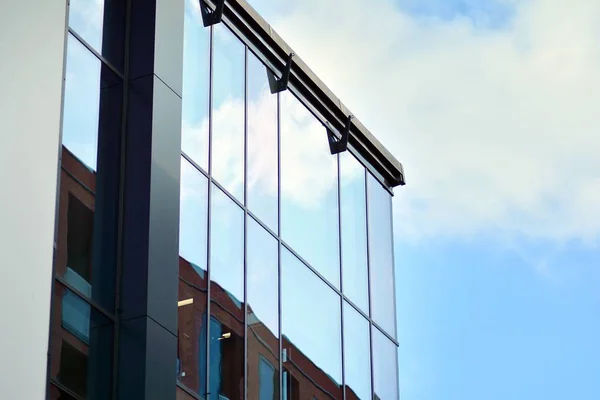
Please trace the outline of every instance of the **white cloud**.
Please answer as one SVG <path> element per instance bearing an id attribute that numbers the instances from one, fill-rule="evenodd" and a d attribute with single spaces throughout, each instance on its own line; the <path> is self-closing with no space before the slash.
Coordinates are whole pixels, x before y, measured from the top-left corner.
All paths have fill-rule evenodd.
<path id="1" fill-rule="evenodd" d="M 395 191 L 396 238 L 418 239 L 435 236 L 470 236 L 488 233 L 564 241 L 573 239 L 595 244 L 600 236 L 600 131 L 596 112 L 600 99 L 600 3 L 596 0 L 573 0 L 567 4 L 558 0 L 537 0 L 514 2 L 515 15 L 502 29 L 490 30 L 475 27 L 470 19 L 460 18 L 449 21 L 433 18 L 417 18 L 403 13 L 389 1 L 339 0 L 307 0 L 290 6 L 288 12 L 270 19 L 277 31 L 346 104 L 405 165 L 408 185 Z"/>

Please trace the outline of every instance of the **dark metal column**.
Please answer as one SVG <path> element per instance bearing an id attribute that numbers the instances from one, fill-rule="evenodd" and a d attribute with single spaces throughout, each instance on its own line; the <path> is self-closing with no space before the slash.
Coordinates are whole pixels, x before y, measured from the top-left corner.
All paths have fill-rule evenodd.
<path id="1" fill-rule="evenodd" d="M 184 0 L 131 0 L 129 42 L 127 127 L 123 232 L 123 258 L 120 307 L 118 399 L 147 399 L 174 400 L 176 395 L 178 257 L 179 198 L 181 133 L 181 95 L 182 89 Z"/>

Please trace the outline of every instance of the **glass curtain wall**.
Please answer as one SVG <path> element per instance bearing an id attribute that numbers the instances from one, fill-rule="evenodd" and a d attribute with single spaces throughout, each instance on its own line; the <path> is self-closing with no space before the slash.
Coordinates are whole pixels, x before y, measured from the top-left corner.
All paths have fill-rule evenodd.
<path id="1" fill-rule="evenodd" d="M 115 328 L 115 284 L 118 273 L 118 213 L 122 126 L 125 13 L 125 3 L 107 0 L 71 0 L 69 8 L 60 157 L 59 185 L 53 273 L 54 279 L 52 299 L 48 378 L 48 399 L 111 399 L 113 391 L 113 363 Z"/>
<path id="2" fill-rule="evenodd" d="M 397 399 L 397 375 L 388 368 L 397 364 L 390 194 L 349 151 L 337 156 L 330 153 L 326 129 L 291 89 L 275 94 L 270 93 L 265 64 L 228 21 L 204 28 L 199 2 L 187 0 L 185 14 L 180 235 L 177 389 L 180 398 L 211 399 L 345 399 Z"/>

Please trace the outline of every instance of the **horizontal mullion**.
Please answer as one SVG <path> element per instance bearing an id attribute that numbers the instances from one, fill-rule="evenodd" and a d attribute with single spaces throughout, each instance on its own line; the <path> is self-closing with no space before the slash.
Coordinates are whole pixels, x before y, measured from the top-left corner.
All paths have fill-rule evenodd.
<path id="1" fill-rule="evenodd" d="M 74 37 L 85 47 L 100 61 L 105 65 L 122 80 L 124 80 L 124 75 L 105 58 L 88 43 L 78 34 L 69 26 L 68 32 Z"/>
<path id="2" fill-rule="evenodd" d="M 91 306 L 113 322 L 117 321 L 116 320 L 115 316 L 97 303 L 93 300 L 88 297 L 80 291 L 74 287 L 61 276 L 55 276 L 55 280 L 64 286 L 79 297 L 86 302 Z"/>
<path id="3" fill-rule="evenodd" d="M 59 389 L 61 391 L 76 399 L 77 400 L 85 400 L 84 398 L 78 395 L 67 387 L 62 384 L 57 380 L 54 378 L 50 378 L 49 383 Z"/>

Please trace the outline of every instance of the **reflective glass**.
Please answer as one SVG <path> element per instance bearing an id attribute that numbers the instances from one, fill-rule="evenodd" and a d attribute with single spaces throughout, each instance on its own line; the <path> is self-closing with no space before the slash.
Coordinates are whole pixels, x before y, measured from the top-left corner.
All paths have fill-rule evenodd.
<path id="1" fill-rule="evenodd" d="M 392 342 L 376 328 L 372 326 L 373 336 L 373 353 L 374 399 L 389 400 L 396 400 L 399 398 L 398 379 L 397 354 L 397 346 Z"/>
<path id="2" fill-rule="evenodd" d="M 182 389 L 178 387 L 177 386 L 176 393 L 176 400 L 194 400 L 196 399 L 187 393 Z"/>
<path id="3" fill-rule="evenodd" d="M 247 285 L 248 313 L 247 317 L 248 331 L 247 347 L 248 377 L 248 399 L 272 400 L 278 398 L 279 388 L 279 355 L 278 276 L 278 241 L 248 215 L 247 222 Z"/>
<path id="4" fill-rule="evenodd" d="M 368 286 L 366 216 L 366 201 L 365 168 L 348 152 L 342 152 L 340 156 L 340 187 L 342 256 L 343 278 L 343 292 L 349 299 L 366 313 L 369 313 Z"/>
<path id="5" fill-rule="evenodd" d="M 178 352 L 177 379 L 192 391 L 203 396 L 206 392 L 206 343 L 207 275 L 207 246 L 208 180 L 194 167 L 182 157 L 181 164 L 181 175 L 179 253 L 178 336 Z"/>
<path id="6" fill-rule="evenodd" d="M 95 399 L 109 399 L 111 394 L 113 339 L 114 330 L 112 321 L 96 310 L 80 297 L 60 283 L 56 283 L 54 287 L 54 299 L 51 323 L 52 327 L 50 349 L 50 376 L 79 396 L 85 398 L 93 393 Z"/>
<path id="7" fill-rule="evenodd" d="M 209 51 L 210 29 L 203 26 L 201 13 L 198 1 L 189 1 L 185 0 L 184 36 L 183 81 L 182 102 L 182 150 L 197 164 L 206 171 L 208 171 L 208 144 L 209 108 L 208 104 L 209 94 Z"/>
<path id="8" fill-rule="evenodd" d="M 125 27 L 126 2 L 121 0 L 70 0 L 69 13 L 69 27 L 73 30 L 96 51 L 101 54 L 120 71 L 123 71 Z"/>
<path id="9" fill-rule="evenodd" d="M 337 158 L 330 154 L 326 130 L 318 120 L 287 90 L 280 94 L 281 152 L 281 234 L 284 241 L 335 286 L 339 288 L 340 281 L 337 179 Z"/>
<path id="10" fill-rule="evenodd" d="M 391 196 L 372 175 L 368 174 L 368 219 L 370 270 L 371 276 L 371 287 L 372 319 L 392 336 L 396 337 L 395 306 L 395 291 L 392 234 L 392 221 Z"/>
<path id="11" fill-rule="evenodd" d="M 87 297 L 91 298 L 110 311 L 114 309 L 115 266 L 116 262 L 119 185 L 120 173 L 120 147 L 122 82 L 70 34 L 68 40 L 63 123 L 58 225 L 57 250 L 55 254 L 55 270 L 57 274 Z"/>
<path id="12" fill-rule="evenodd" d="M 213 68 L 212 153 L 211 158 L 213 177 L 239 200 L 243 202 L 244 184 L 244 116 L 245 74 L 245 48 L 239 40 L 222 24 L 214 25 Z"/>
<path id="13" fill-rule="evenodd" d="M 286 398 L 291 400 L 330 397 L 342 399 L 341 380 L 342 375 L 341 354 L 341 311 L 340 297 L 316 275 L 286 249 L 282 249 L 282 327 L 285 375 L 284 385 Z"/>
<path id="14" fill-rule="evenodd" d="M 118 90 L 122 93 L 122 86 L 120 80 L 111 70 L 106 67 L 76 39 L 69 33 L 67 41 L 67 58 L 64 103 L 62 140 L 65 147 L 90 169 L 97 171 L 99 131 L 100 125 L 101 100 L 106 100 L 109 95 Z M 120 123 L 120 113 L 118 117 Z"/>
<path id="15" fill-rule="evenodd" d="M 344 361 L 346 400 L 352 400 L 356 399 L 367 400 L 371 397 L 371 368 L 370 345 L 369 322 L 350 305 L 344 302 Z"/>
<path id="16" fill-rule="evenodd" d="M 247 205 L 249 210 L 253 213 L 273 231 L 277 233 L 278 203 L 278 163 L 277 112 L 277 96 L 270 93 L 265 66 L 249 51 L 248 56 L 248 108 L 247 169 L 247 188 L 248 192 Z"/>
<path id="17" fill-rule="evenodd" d="M 244 398 L 244 328 L 245 324 L 244 305 L 244 211 L 217 187 L 212 187 L 211 211 L 210 292 L 211 304 L 210 313 L 211 317 L 209 330 L 210 340 L 209 362 L 210 366 L 210 380 L 209 385 L 210 399 L 219 400 L 223 398 L 234 399 Z"/>

